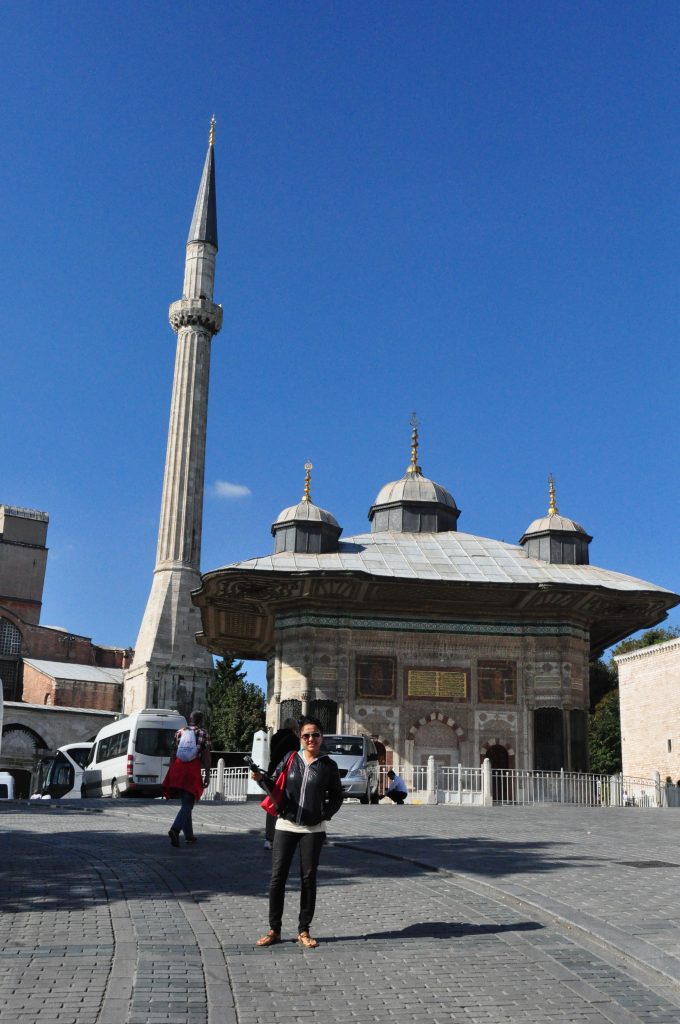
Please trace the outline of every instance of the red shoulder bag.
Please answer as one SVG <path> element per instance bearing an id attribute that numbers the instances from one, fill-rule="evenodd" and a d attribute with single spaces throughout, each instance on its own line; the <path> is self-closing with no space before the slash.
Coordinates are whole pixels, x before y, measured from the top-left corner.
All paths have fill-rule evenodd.
<path id="1" fill-rule="evenodd" d="M 279 775 L 271 791 L 261 802 L 261 807 L 269 814 L 273 816 L 278 816 L 285 797 L 285 786 L 288 772 L 297 752 L 293 750 L 284 768 Z"/>

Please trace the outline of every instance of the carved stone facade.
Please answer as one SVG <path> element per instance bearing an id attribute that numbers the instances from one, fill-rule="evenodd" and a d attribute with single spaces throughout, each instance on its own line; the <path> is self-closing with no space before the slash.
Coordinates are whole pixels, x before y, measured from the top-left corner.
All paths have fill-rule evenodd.
<path id="1" fill-rule="evenodd" d="M 273 684 L 269 687 L 267 721 L 272 728 L 280 726 L 281 708 L 293 702 L 305 713 L 322 703 L 336 704 L 336 731 L 366 733 L 380 740 L 393 755 L 393 763 L 403 767 L 426 764 L 430 754 L 442 765 L 476 765 L 496 747 L 506 751 L 509 767 L 534 768 L 534 710 L 549 707 L 562 711 L 564 768 L 570 769 L 575 740 L 570 731 L 571 712 L 587 713 L 589 637 L 583 629 L 563 623 L 532 629 L 508 626 L 507 634 L 490 625 L 409 619 L 347 618 L 299 613 L 276 618 Z"/>

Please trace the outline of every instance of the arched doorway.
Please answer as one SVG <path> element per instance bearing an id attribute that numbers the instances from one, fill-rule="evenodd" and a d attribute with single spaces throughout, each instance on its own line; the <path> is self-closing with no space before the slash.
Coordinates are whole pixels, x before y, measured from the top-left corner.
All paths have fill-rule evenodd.
<path id="1" fill-rule="evenodd" d="M 515 797 L 514 792 L 514 778 L 511 771 L 515 766 L 515 751 L 512 745 L 501 742 L 499 738 L 493 738 L 484 743 L 480 752 L 480 761 L 482 765 L 487 757 L 491 765 L 492 777 L 492 795 L 494 802 L 513 802 Z"/>
<path id="2" fill-rule="evenodd" d="M 488 748 L 486 755 L 491 763 L 492 775 L 492 795 L 494 802 L 513 800 L 513 789 L 511 780 L 508 776 L 503 774 L 509 767 L 509 756 L 507 748 L 499 744 L 495 744 Z"/>
<path id="3" fill-rule="evenodd" d="M 503 746 L 499 744 L 495 744 L 487 749 L 485 756 L 490 760 L 492 769 L 504 770 L 509 768 L 509 757 L 508 750 Z"/>

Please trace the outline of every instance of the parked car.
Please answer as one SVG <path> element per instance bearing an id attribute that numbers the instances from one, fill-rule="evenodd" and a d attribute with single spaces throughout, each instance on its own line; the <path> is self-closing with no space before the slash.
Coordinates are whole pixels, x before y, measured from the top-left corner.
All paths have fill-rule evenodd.
<path id="1" fill-rule="evenodd" d="M 67 799 L 80 798 L 84 771 L 84 767 L 89 759 L 94 745 L 91 741 L 63 745 L 59 748 L 51 762 L 43 785 L 39 795 L 45 798 L 62 798 Z"/>
<path id="2" fill-rule="evenodd" d="M 370 737 L 363 735 L 348 735 L 333 734 L 324 736 L 322 751 L 326 753 L 337 763 L 345 796 L 357 798 L 363 803 L 377 803 L 379 799 L 379 755 L 374 742 Z"/>
<path id="3" fill-rule="evenodd" d="M 124 716 L 101 729 L 95 740 L 91 754 L 83 775 L 82 790 L 83 797 L 138 795 L 158 796 L 173 753 L 173 741 L 176 731 L 187 724 L 186 719 L 174 709 L 145 709 L 128 716 Z"/>

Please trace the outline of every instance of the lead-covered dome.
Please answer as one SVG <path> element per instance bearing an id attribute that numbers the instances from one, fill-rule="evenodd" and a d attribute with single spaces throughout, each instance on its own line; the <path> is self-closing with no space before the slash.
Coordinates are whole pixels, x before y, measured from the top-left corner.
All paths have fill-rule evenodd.
<path id="1" fill-rule="evenodd" d="M 272 525 L 271 532 L 275 539 L 275 553 L 286 551 L 301 553 L 324 553 L 337 550 L 339 537 L 343 530 L 333 515 L 311 501 L 310 489 L 312 464 L 308 461 L 305 465 L 306 472 L 304 493 L 298 504 L 284 508 Z"/>
<path id="2" fill-rule="evenodd" d="M 402 478 L 386 484 L 382 487 L 368 513 L 372 526 L 372 532 L 434 532 L 455 531 L 460 512 L 451 493 L 441 485 L 424 476 L 418 462 L 418 437 L 417 422 L 413 419 L 412 448 L 411 462 Z"/>
<path id="3" fill-rule="evenodd" d="M 534 520 L 524 533 L 519 542 L 526 550 L 529 557 L 556 564 L 589 564 L 589 544 L 592 540 L 583 527 L 573 519 L 560 515 L 556 505 L 554 481 L 551 475 L 549 479 L 549 508 L 547 514 Z"/>

